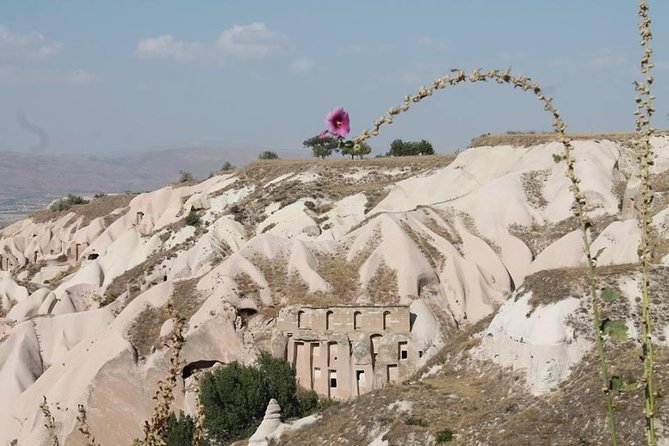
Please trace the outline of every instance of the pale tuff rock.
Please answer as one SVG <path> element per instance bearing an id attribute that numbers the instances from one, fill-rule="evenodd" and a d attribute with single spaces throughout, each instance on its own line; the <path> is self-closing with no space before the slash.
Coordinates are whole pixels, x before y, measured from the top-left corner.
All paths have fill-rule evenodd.
<path id="1" fill-rule="evenodd" d="M 275 399 L 271 399 L 268 405 L 262 422 L 256 431 L 249 440 L 248 445 L 251 446 L 267 446 L 268 442 L 267 440 L 281 425 L 281 409 L 278 403 Z"/>
<path id="2" fill-rule="evenodd" d="M 532 293 L 528 292 L 516 299 L 510 299 L 501 307 L 482 337 L 481 346 L 477 349 L 479 357 L 491 360 L 503 366 L 526 370 L 528 383 L 532 392 L 538 394 L 551 390 L 569 374 L 570 367 L 579 362 L 591 346 L 590 342 L 577 336 L 574 328 L 567 324 L 566 317 L 578 308 L 580 300 L 566 296 L 565 300 L 546 306 L 540 306 L 533 310 L 528 303 Z"/>
<path id="3" fill-rule="evenodd" d="M 74 212 L 38 224 L 29 218 L 0 230 L 0 425 L 0 445 L 18 437 L 19 444 L 38 444 L 46 438 L 42 419 L 36 413 L 42 394 L 64 409 L 53 413 L 62 444 L 77 444 L 75 418 L 77 404 L 85 404 L 94 434 L 112 444 L 127 444 L 141 433 L 141 422 L 150 415 L 155 382 L 163 377 L 169 361 L 159 337 L 168 335 L 170 323 L 156 316 L 184 279 L 193 281 L 193 293 L 178 296 L 189 310 L 184 351 L 184 375 L 233 361 L 252 362 L 260 347 L 284 356 L 288 337 L 276 335 L 276 315 L 282 308 L 317 301 L 325 305 L 406 305 L 410 314 L 410 330 L 406 335 L 417 368 L 448 342 L 446 333 L 496 313 L 483 338 L 479 357 L 526 370 L 529 384 L 538 393 L 562 381 L 591 344 L 576 336 L 566 321 L 574 313 L 580 294 L 530 312 L 528 295 L 508 300 L 531 273 L 582 265 L 581 236 L 570 227 L 533 252 L 527 237 L 543 237 L 542 229 L 571 219 L 572 197 L 562 164 L 553 162 L 552 154 L 561 151 L 558 143 L 526 147 L 481 147 L 465 150 L 447 167 L 427 167 L 410 177 L 394 166 L 374 170 L 357 163 L 336 167 L 336 172 L 276 172 L 275 176 L 220 174 L 195 185 L 171 186 L 133 197 L 128 206 L 114 211 L 112 219 L 96 218 L 88 223 Z M 589 205 L 586 211 L 598 231 L 592 250 L 604 249 L 599 258 L 600 266 L 635 262 L 638 237 L 633 209 L 636 188 L 629 149 L 609 141 L 575 141 L 576 170 Z M 400 174 L 404 178 L 381 189 L 333 193 L 319 184 L 330 174 L 344 181 L 363 181 L 374 174 L 387 178 Z M 653 173 L 669 170 L 669 137 L 652 139 L 658 156 Z M 385 362 L 398 353 L 400 339 L 389 333 L 378 353 Z M 130 340 L 131 327 L 145 327 L 150 335 L 142 354 Z M 356 339 L 350 356 L 361 362 L 372 350 L 371 339 Z M 668 211 L 659 208 L 652 225 L 665 238 L 669 224 Z M 278 277 L 294 280 L 303 296 L 274 289 Z M 183 218 L 195 209 L 203 222 L 198 228 L 185 225 Z M 388 286 L 393 296 L 375 297 L 368 288 Z M 350 296 L 334 295 L 343 279 L 350 280 Z M 177 393 L 173 408 L 189 410 L 182 391 Z M 597 219 L 613 222 L 598 228 Z M 99 310 L 99 302 L 114 302 Z"/>

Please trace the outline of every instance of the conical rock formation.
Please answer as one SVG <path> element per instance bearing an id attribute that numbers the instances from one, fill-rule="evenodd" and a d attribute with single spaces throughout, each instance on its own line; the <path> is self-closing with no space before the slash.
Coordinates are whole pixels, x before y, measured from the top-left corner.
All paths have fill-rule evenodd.
<path id="1" fill-rule="evenodd" d="M 275 399 L 271 399 L 268 404 L 264 418 L 257 430 L 249 440 L 249 446 L 267 446 L 268 442 L 267 440 L 281 425 L 280 415 L 281 409 L 278 403 Z"/>

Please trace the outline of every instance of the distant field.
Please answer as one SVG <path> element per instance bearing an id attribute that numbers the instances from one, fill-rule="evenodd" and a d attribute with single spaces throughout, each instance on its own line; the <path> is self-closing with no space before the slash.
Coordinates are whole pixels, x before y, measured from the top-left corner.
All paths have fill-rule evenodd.
<path id="1" fill-rule="evenodd" d="M 508 132 L 501 134 L 484 134 L 472 139 L 468 147 L 470 148 L 475 147 L 509 145 L 521 147 L 525 147 L 557 141 L 557 137 L 555 133 L 551 132 Z M 608 140 L 626 145 L 631 144 L 636 133 L 631 132 L 611 132 L 589 133 L 583 132 L 579 133 L 568 134 L 569 137 L 575 140 Z M 657 136 L 665 136 L 669 135 L 669 130 L 656 131 Z"/>
<path id="2" fill-rule="evenodd" d="M 53 199 L 49 197 L 39 197 L 35 198 L 31 198 L 17 199 L 13 198 L 7 199 L 0 199 L 0 228 L 8 225 L 25 217 L 35 211 L 42 209 L 48 205 Z"/>

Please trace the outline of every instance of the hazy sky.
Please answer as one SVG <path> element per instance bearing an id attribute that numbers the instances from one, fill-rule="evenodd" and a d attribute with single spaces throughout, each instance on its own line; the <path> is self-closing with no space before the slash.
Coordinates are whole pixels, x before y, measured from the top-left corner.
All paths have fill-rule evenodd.
<path id="1" fill-rule="evenodd" d="M 350 113 L 353 134 L 368 126 L 390 106 L 400 104 L 402 97 L 453 67 L 512 68 L 533 77 L 549 91 L 572 131 L 624 130 L 633 128 L 634 94 L 631 84 L 637 75 L 638 48 L 636 2 L 628 0 L 492 1 L 322 1 L 32 0 L 0 0 L 0 150 L 93 152 L 100 154 L 174 146 L 196 142 L 269 147 L 278 149 L 299 148 L 303 140 L 321 131 L 325 114 L 334 106 L 344 106 Z M 485 132 L 548 129 L 549 118 L 529 95 L 497 84 L 482 87 L 462 86 L 440 92 L 401 117 L 370 144 L 380 152 L 394 138 L 431 140 L 439 152 L 464 147 L 472 137 Z M 656 127 L 669 128 L 669 1 L 651 0 L 656 70 Z"/>

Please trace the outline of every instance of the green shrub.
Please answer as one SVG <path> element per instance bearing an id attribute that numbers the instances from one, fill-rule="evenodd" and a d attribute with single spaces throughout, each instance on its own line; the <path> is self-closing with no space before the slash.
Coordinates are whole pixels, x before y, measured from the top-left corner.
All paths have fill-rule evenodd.
<path id="1" fill-rule="evenodd" d="M 406 425 L 413 426 L 427 427 L 428 423 L 424 420 L 421 418 L 413 417 L 409 417 L 405 422 Z"/>
<path id="2" fill-rule="evenodd" d="M 319 158 L 323 159 L 329 156 L 334 152 L 339 151 L 339 140 L 329 135 L 320 137 L 319 136 L 315 136 L 303 141 L 303 147 L 312 149 L 313 156 Z"/>
<path id="3" fill-rule="evenodd" d="M 195 211 L 191 210 L 187 216 L 185 220 L 185 223 L 190 226 L 199 226 L 201 223 L 201 217 Z"/>
<path id="4" fill-rule="evenodd" d="M 94 301 L 98 303 L 101 308 L 106 306 L 110 304 L 115 301 L 118 296 L 114 293 L 113 292 L 109 292 L 102 295 L 93 295 L 92 298 Z"/>
<path id="5" fill-rule="evenodd" d="M 453 431 L 447 428 L 443 430 L 436 433 L 436 442 L 439 443 L 443 443 L 452 441 L 454 437 L 453 432 Z"/>
<path id="6" fill-rule="evenodd" d="M 225 161 L 222 166 L 220 170 L 223 171 L 231 171 L 236 169 L 236 167 L 234 165 L 227 161 Z"/>
<path id="7" fill-rule="evenodd" d="M 179 174 L 180 174 L 178 181 L 179 183 L 190 182 L 188 181 L 193 181 L 194 177 L 193 177 L 192 173 L 189 172 L 184 170 L 180 170 Z"/>
<path id="8" fill-rule="evenodd" d="M 80 204 L 84 204 L 88 203 L 88 201 L 81 197 L 73 194 L 69 194 L 66 196 L 66 200 L 72 205 Z"/>
<path id="9" fill-rule="evenodd" d="M 431 155 L 435 153 L 432 145 L 428 140 L 412 141 L 403 141 L 400 139 L 396 139 L 391 142 L 390 151 L 386 154 L 389 156 L 403 156 L 426 155 Z"/>
<path id="10" fill-rule="evenodd" d="M 55 212 L 67 209 L 71 206 L 65 202 L 67 201 L 63 198 L 53 201 L 49 207 L 51 211 Z"/>
<path id="11" fill-rule="evenodd" d="M 260 356 L 258 363 L 259 368 L 267 385 L 270 398 L 275 398 L 281 406 L 283 418 L 290 418 L 302 415 L 300 404 L 297 394 L 297 389 L 294 366 L 285 361 L 272 357 L 270 354 L 262 352 Z"/>
<path id="12" fill-rule="evenodd" d="M 163 439 L 166 446 L 190 446 L 192 442 L 194 427 L 194 420 L 189 415 L 185 415 L 181 411 L 179 418 L 172 412 L 167 419 L 167 427 L 163 435 Z"/>
<path id="13" fill-rule="evenodd" d="M 309 390 L 299 389 L 297 396 L 299 402 L 300 412 L 299 416 L 302 417 L 310 415 L 314 413 L 322 412 L 330 407 L 337 405 L 339 401 L 329 398 L 322 398 L 314 390 Z"/>
<path id="14" fill-rule="evenodd" d="M 57 200 L 52 203 L 48 208 L 52 211 L 60 211 L 68 209 L 73 205 L 85 204 L 89 202 L 80 196 L 72 194 L 69 194 L 65 197 Z"/>
<path id="15" fill-rule="evenodd" d="M 320 408 L 322 402 L 314 391 L 298 391 L 295 379 L 295 368 L 286 362 L 263 352 L 255 366 L 244 366 L 234 362 L 213 372 L 206 373 L 202 379 L 200 391 L 200 400 L 203 406 L 205 415 L 204 426 L 213 441 L 224 445 L 236 440 L 248 437 L 255 431 L 262 420 L 268 403 L 272 398 L 276 399 L 281 407 L 282 418 L 304 416 Z M 326 405 L 332 405 L 328 400 L 324 400 Z"/>
<path id="16" fill-rule="evenodd" d="M 353 160 L 355 156 L 359 156 L 360 159 L 362 159 L 364 155 L 367 155 L 371 153 L 372 149 L 365 141 L 353 144 L 344 144 L 341 150 L 342 155 L 351 157 Z"/>
<path id="17" fill-rule="evenodd" d="M 279 157 L 275 152 L 271 151 L 263 151 L 258 155 L 258 159 L 261 160 L 269 160 L 278 159 Z"/>
<path id="18" fill-rule="evenodd" d="M 315 412 L 320 412 L 337 405 L 341 402 L 339 401 L 328 397 L 326 398 L 320 398 Z"/>
<path id="19" fill-rule="evenodd" d="M 301 412 L 304 416 L 309 415 L 317 411 L 319 403 L 319 396 L 315 391 L 311 390 L 299 390 L 297 396 L 299 403 Z"/>
<path id="20" fill-rule="evenodd" d="M 205 418 L 204 425 L 211 438 L 222 444 L 227 444 L 232 441 L 250 436 L 262 420 L 267 404 L 270 399 L 266 383 L 260 370 L 254 367 L 245 367 L 234 361 L 227 366 L 219 369 L 212 373 L 207 373 L 203 378 L 200 391 L 200 399 L 204 408 Z"/>

